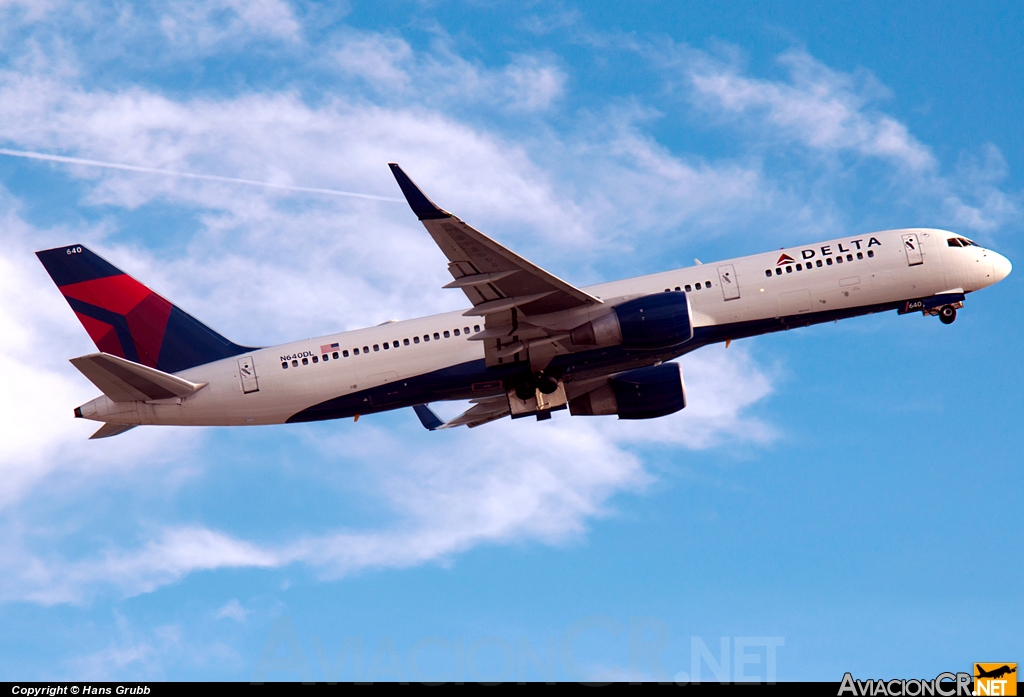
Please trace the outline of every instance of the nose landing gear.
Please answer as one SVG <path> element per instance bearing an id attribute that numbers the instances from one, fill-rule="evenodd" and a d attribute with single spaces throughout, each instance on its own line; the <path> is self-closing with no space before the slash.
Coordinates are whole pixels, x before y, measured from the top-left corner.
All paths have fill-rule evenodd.
<path id="1" fill-rule="evenodd" d="M 938 313 L 940 321 L 944 324 L 948 325 L 953 323 L 955 320 L 957 315 L 957 311 L 955 307 L 951 305 L 946 305 L 941 307 Z"/>

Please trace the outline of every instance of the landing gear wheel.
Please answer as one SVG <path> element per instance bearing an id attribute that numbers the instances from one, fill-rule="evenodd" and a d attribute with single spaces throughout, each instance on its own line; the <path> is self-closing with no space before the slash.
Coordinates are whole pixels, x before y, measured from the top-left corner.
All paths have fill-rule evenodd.
<path id="1" fill-rule="evenodd" d="M 939 317 L 941 322 L 948 325 L 953 323 L 955 321 L 957 314 L 957 309 L 950 305 L 942 307 L 939 311 Z"/>
<path id="2" fill-rule="evenodd" d="M 541 376 L 538 380 L 537 388 L 541 393 L 546 395 L 553 394 L 558 388 L 558 382 L 555 378 L 548 376 Z"/>
<path id="3" fill-rule="evenodd" d="M 523 401 L 529 400 L 535 397 L 535 389 L 532 384 L 524 382 L 518 384 L 515 388 L 515 393 L 518 398 Z"/>

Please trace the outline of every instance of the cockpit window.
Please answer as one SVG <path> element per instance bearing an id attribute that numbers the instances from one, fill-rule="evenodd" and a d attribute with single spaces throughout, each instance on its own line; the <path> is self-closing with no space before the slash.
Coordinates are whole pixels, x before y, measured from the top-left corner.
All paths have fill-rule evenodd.
<path id="1" fill-rule="evenodd" d="M 978 246 L 977 244 L 972 241 L 966 238 L 960 237 L 959 240 L 964 247 L 973 246 Z"/>
<path id="2" fill-rule="evenodd" d="M 962 246 L 960 240 L 957 238 L 948 238 L 947 241 L 948 246 L 953 247 L 958 247 L 958 248 Z"/>

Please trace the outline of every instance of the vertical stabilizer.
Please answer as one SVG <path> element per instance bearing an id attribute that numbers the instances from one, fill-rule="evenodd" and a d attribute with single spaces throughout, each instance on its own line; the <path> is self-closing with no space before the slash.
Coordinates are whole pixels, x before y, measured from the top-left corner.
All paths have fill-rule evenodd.
<path id="1" fill-rule="evenodd" d="M 253 349 L 233 343 L 82 245 L 75 245 L 36 252 L 37 256 L 100 351 L 168 373 L 174 373 L 188 368 L 244 353 Z"/>

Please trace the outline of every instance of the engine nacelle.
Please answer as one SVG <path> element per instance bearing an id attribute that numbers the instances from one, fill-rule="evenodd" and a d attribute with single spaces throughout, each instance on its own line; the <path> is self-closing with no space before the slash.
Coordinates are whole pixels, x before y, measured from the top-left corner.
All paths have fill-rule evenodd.
<path id="1" fill-rule="evenodd" d="M 649 295 L 622 303 L 614 307 L 612 311 L 572 330 L 569 337 L 575 346 L 606 346 L 621 345 L 632 348 L 660 348 L 674 346 L 690 340 L 693 336 L 689 299 L 685 292 L 670 292 Z"/>
<path id="2" fill-rule="evenodd" d="M 678 411 L 686 407 L 686 395 L 680 366 L 676 363 L 666 363 L 661 365 L 629 371 L 610 378 L 607 384 L 569 401 L 569 407 L 571 415 L 608 415 L 617 414 L 620 419 L 647 419 L 661 417 Z"/>

